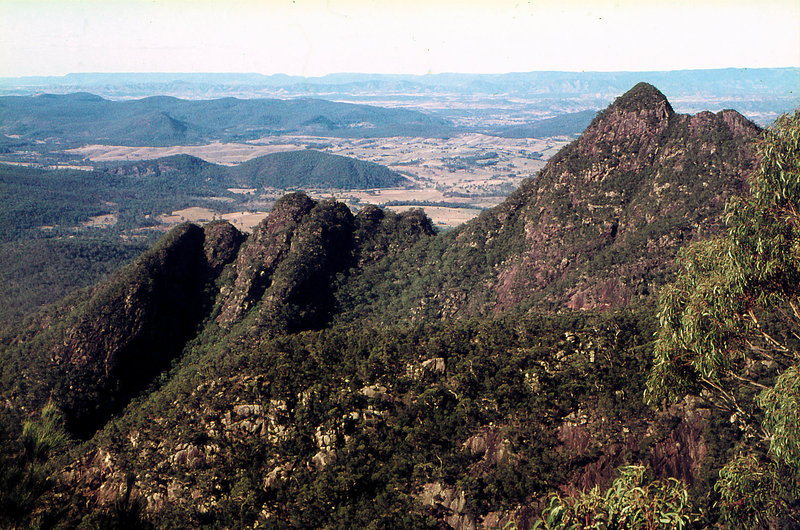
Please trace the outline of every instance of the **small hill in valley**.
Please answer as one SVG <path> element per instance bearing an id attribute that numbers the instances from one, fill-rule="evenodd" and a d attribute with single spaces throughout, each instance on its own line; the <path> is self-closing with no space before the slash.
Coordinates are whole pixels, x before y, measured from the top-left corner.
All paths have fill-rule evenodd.
<path id="1" fill-rule="evenodd" d="M 314 150 L 302 150 L 269 154 L 246 161 L 230 169 L 231 179 L 238 185 L 243 187 L 306 188 L 360 189 L 397 187 L 410 183 L 406 178 L 382 165 Z"/>
<path id="2" fill-rule="evenodd" d="M 217 165 L 189 155 L 177 155 L 139 162 L 122 162 L 108 165 L 106 171 L 115 176 L 124 176 L 138 179 L 143 182 L 162 181 L 171 187 L 181 186 L 190 189 L 207 189 L 221 191 L 229 187 L 293 189 L 300 188 L 329 189 L 364 189 L 397 187 L 409 184 L 408 179 L 383 165 L 314 150 L 298 150 L 268 154 L 231 166 Z"/>

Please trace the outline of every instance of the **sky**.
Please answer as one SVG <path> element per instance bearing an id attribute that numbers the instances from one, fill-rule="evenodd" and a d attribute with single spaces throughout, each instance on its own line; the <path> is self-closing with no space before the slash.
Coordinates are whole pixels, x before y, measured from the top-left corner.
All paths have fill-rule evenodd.
<path id="1" fill-rule="evenodd" d="M 296 0 L 0 0 L 0 77 L 67 74 L 77 72 L 243 72 L 313 76 L 342 72 L 422 74 L 449 72 L 472 73 L 497 73 L 545 70 L 578 71 L 637 71 L 711 68 L 800 67 L 800 0 Z"/>

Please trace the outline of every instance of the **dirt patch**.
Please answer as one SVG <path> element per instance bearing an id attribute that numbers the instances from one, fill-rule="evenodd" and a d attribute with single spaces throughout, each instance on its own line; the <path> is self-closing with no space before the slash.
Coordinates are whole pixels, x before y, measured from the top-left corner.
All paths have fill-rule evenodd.
<path id="1" fill-rule="evenodd" d="M 116 225 L 118 219 L 115 214 L 105 214 L 103 215 L 93 216 L 89 218 L 89 220 L 84 223 L 83 222 L 83 226 L 93 228 L 105 228 Z"/>
<path id="2" fill-rule="evenodd" d="M 451 228 L 463 223 L 479 215 L 482 211 L 481 209 L 471 208 L 455 208 L 435 206 L 418 206 L 406 205 L 404 206 L 390 206 L 386 208 L 399 212 L 419 208 L 423 209 L 428 217 L 430 217 L 434 224 L 441 228 Z"/>

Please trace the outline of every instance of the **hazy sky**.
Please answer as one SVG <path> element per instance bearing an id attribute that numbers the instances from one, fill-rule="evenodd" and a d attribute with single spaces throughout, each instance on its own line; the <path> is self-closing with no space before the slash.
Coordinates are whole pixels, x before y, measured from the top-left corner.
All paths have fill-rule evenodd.
<path id="1" fill-rule="evenodd" d="M 800 0 L 533 0 L 383 0 L 59 0 L 0 0 L 0 76 L 59 75 L 74 72 L 237 72 L 280 73 L 314 76 L 337 72 L 404 73 L 474 72 L 481 73 L 545 70 L 662 70 L 703 68 L 800 66 Z"/>

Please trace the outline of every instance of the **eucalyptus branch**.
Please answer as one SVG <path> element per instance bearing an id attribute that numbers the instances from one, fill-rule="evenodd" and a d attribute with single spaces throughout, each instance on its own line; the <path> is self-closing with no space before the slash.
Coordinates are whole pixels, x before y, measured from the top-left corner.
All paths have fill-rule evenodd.
<path id="1" fill-rule="evenodd" d="M 796 318 L 800 321 L 800 310 L 797 305 L 796 301 L 794 299 L 788 301 L 789 306 L 791 307 L 794 314 Z"/>
<path id="2" fill-rule="evenodd" d="M 723 389 L 722 386 L 707 378 L 701 376 L 700 381 L 704 384 L 717 391 L 722 396 L 723 400 L 734 408 L 729 410 L 735 410 L 743 419 L 742 423 L 746 429 L 758 434 L 762 440 L 769 440 L 769 435 L 755 418 L 749 413 L 742 409 L 735 397 Z"/>
<path id="3" fill-rule="evenodd" d="M 775 361 L 775 357 L 769 353 L 769 350 L 755 345 L 749 339 L 745 339 L 745 342 L 751 351 L 763 356 L 772 361 Z"/>
<path id="4" fill-rule="evenodd" d="M 765 390 L 770 390 L 771 387 L 761 384 L 749 378 L 740 375 L 733 372 L 729 374 L 734 378 L 740 381 L 760 389 Z"/>
<path id="5" fill-rule="evenodd" d="M 748 314 L 752 320 L 760 334 L 764 337 L 766 341 L 772 344 L 780 351 L 786 353 L 792 353 L 790 349 L 780 342 L 775 339 L 766 332 L 762 327 L 760 323 L 754 314 L 752 309 L 748 310 Z"/>

